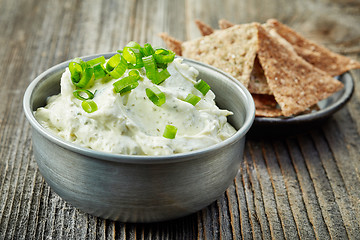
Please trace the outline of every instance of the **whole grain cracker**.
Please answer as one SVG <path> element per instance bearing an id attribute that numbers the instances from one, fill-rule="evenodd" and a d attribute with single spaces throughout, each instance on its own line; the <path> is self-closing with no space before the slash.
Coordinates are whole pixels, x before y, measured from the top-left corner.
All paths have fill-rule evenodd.
<path id="1" fill-rule="evenodd" d="M 262 68 L 257 57 L 256 56 L 252 72 L 251 73 L 248 88 L 249 92 L 253 94 L 272 94 L 271 90 L 270 90 L 265 76 Z M 226 29 L 231 27 L 235 25 L 229 21 L 225 19 L 221 19 L 220 21 L 219 19 L 219 25 L 220 29 Z"/>
<path id="2" fill-rule="evenodd" d="M 169 35 L 166 33 L 160 33 L 159 35 L 163 40 L 169 49 L 173 51 L 176 55 L 180 56 L 182 55 L 181 48 L 182 42 Z"/>
<path id="3" fill-rule="evenodd" d="M 225 19 L 220 19 L 218 22 L 220 29 L 226 29 L 231 27 L 235 25 L 229 21 Z"/>
<path id="4" fill-rule="evenodd" d="M 280 108 L 278 107 L 273 95 L 259 94 L 252 94 L 253 99 L 255 104 L 256 112 L 255 111 L 255 116 L 260 117 L 278 117 L 282 116 L 282 112 Z"/>
<path id="5" fill-rule="evenodd" d="M 282 37 L 292 45 L 297 53 L 297 54 L 316 67 L 328 73 L 332 76 L 336 76 L 341 74 L 349 70 L 353 69 L 360 68 L 360 63 L 351 59 L 333 52 L 318 44 L 305 38 L 287 26 L 274 19 L 269 19 L 264 26 L 268 29 L 273 29 Z"/>
<path id="6" fill-rule="evenodd" d="M 183 42 L 181 52 L 182 50 L 182 56 L 203 62 L 218 68 L 228 73 L 237 79 L 246 87 L 248 86 L 250 75 L 252 71 L 258 45 L 257 30 L 258 23 L 252 23 L 248 24 L 236 25 L 235 26 L 222 30 L 216 31 L 212 34 L 188 41 Z"/>
<path id="7" fill-rule="evenodd" d="M 250 79 L 248 87 L 249 92 L 253 94 L 272 94 L 272 91 L 271 91 L 267 82 L 267 80 L 264 74 L 264 70 L 263 70 L 261 65 L 260 65 L 258 57 L 256 56 L 254 63 L 253 69 L 251 75 L 250 74 Z"/>
<path id="8" fill-rule="evenodd" d="M 323 71 L 315 67 L 296 54 L 296 52 L 280 42 L 266 31 L 260 24 L 258 28 L 259 47 L 258 56 L 268 82 L 269 86 L 273 93 L 276 100 L 280 106 L 284 116 L 289 116 L 297 114 L 304 111 L 315 104 L 319 101 L 329 96 L 343 87 L 342 83 Z"/>
<path id="9" fill-rule="evenodd" d="M 280 117 L 282 116 L 282 112 L 281 109 L 273 108 L 274 109 L 262 108 L 264 109 L 260 108 L 256 108 L 255 111 L 255 116 L 258 117 Z"/>
<path id="10" fill-rule="evenodd" d="M 212 34 L 214 31 L 214 29 L 210 26 L 199 20 L 195 20 L 195 23 L 200 31 L 200 32 L 202 36 L 206 36 Z"/>
<path id="11" fill-rule="evenodd" d="M 273 95 L 261 94 L 252 94 L 252 95 L 256 108 L 260 108 L 264 109 L 265 108 L 270 109 L 275 108 L 277 107 L 277 103 Z"/>

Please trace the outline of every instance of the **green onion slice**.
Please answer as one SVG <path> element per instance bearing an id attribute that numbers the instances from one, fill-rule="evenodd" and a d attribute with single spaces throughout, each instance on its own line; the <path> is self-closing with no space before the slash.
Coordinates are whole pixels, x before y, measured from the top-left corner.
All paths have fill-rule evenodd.
<path id="1" fill-rule="evenodd" d="M 119 80 L 114 83 L 113 82 L 114 90 L 114 91 L 121 94 L 122 95 L 125 93 L 130 91 L 138 86 L 140 84 L 136 81 L 138 81 L 138 78 L 135 76 L 128 76 Z"/>
<path id="2" fill-rule="evenodd" d="M 72 76 L 71 79 L 72 81 L 75 86 L 79 88 L 83 88 L 90 85 L 94 73 L 94 69 L 89 67 L 87 67 L 81 72 L 80 77 L 80 79 L 74 79 Z"/>
<path id="3" fill-rule="evenodd" d="M 148 56 L 152 55 L 156 52 L 155 51 L 152 47 L 151 44 L 147 43 L 146 43 L 143 48 L 140 49 L 140 50 L 145 57 Z"/>
<path id="4" fill-rule="evenodd" d="M 102 64 L 104 64 L 106 61 L 104 56 L 100 56 L 100 57 L 90 60 L 86 62 L 90 67 L 92 67 Z"/>
<path id="5" fill-rule="evenodd" d="M 151 56 L 144 57 L 142 58 L 145 68 L 146 71 L 146 75 L 153 83 L 158 84 L 159 80 L 159 75 L 155 60 L 153 56 L 154 55 L 149 55 Z"/>
<path id="6" fill-rule="evenodd" d="M 99 64 L 93 67 L 94 71 L 94 74 L 95 80 L 105 77 L 107 74 L 102 64 Z"/>
<path id="7" fill-rule="evenodd" d="M 166 63 L 158 63 L 157 61 L 157 67 L 160 69 L 166 69 L 168 64 Z"/>
<path id="8" fill-rule="evenodd" d="M 163 137 L 170 139 L 174 139 L 176 135 L 177 131 L 177 128 L 175 126 L 171 125 L 166 125 L 163 135 Z"/>
<path id="9" fill-rule="evenodd" d="M 71 79 L 74 84 L 75 84 L 79 83 L 81 79 L 83 74 L 83 70 L 87 67 L 87 65 L 84 61 L 79 58 L 74 58 L 69 64 L 69 68 L 71 75 Z"/>
<path id="10" fill-rule="evenodd" d="M 161 48 L 160 48 L 155 51 L 154 55 L 153 55 L 156 61 L 156 62 L 161 63 L 169 63 L 173 61 L 175 57 L 175 53 L 173 51 Z"/>
<path id="11" fill-rule="evenodd" d="M 158 85 L 162 83 L 164 81 L 171 76 L 167 69 L 164 69 L 160 72 L 159 73 L 158 82 L 153 82 Z"/>
<path id="12" fill-rule="evenodd" d="M 131 70 L 130 72 L 129 70 L 129 76 L 133 76 L 137 78 L 137 80 L 140 80 L 141 78 L 139 71 L 135 70 Z"/>
<path id="13" fill-rule="evenodd" d="M 96 103 L 92 100 L 86 100 L 84 101 L 83 101 L 81 105 L 84 111 L 88 112 L 86 113 L 91 113 L 96 111 L 98 109 Z"/>
<path id="14" fill-rule="evenodd" d="M 165 95 L 160 89 L 155 86 L 152 86 L 154 87 L 144 89 L 146 90 L 146 94 L 151 101 L 156 105 L 159 106 L 163 105 L 166 101 L 166 97 Z"/>
<path id="15" fill-rule="evenodd" d="M 197 89 L 205 96 L 206 94 L 210 89 L 210 87 L 205 81 L 202 80 L 198 81 L 198 82 L 194 84 L 194 87 Z"/>
<path id="16" fill-rule="evenodd" d="M 123 57 L 131 64 L 133 68 L 139 68 L 143 67 L 143 63 L 142 59 L 143 55 L 141 51 L 141 46 L 137 43 L 133 41 L 130 41 L 123 50 Z"/>
<path id="17" fill-rule="evenodd" d="M 198 96 L 190 93 L 191 94 L 188 94 L 184 101 L 185 101 L 193 105 L 194 106 L 202 99 Z"/>
<path id="18" fill-rule="evenodd" d="M 105 67 L 108 72 L 112 71 L 120 62 L 121 60 L 121 56 L 120 54 L 116 54 L 110 58 L 107 62 Z"/>
<path id="19" fill-rule="evenodd" d="M 89 100 L 94 98 L 94 94 L 88 90 L 82 89 L 77 89 L 79 90 L 75 90 L 73 93 L 74 97 L 80 100 Z M 80 95 L 81 93 L 85 93 L 87 96 L 87 98 Z"/>
<path id="20" fill-rule="evenodd" d="M 109 59 L 107 63 L 105 68 L 108 74 L 112 77 L 116 79 L 120 78 L 125 72 L 127 68 L 127 62 L 123 57 L 123 56 L 119 54 L 115 54 L 114 56 Z"/>

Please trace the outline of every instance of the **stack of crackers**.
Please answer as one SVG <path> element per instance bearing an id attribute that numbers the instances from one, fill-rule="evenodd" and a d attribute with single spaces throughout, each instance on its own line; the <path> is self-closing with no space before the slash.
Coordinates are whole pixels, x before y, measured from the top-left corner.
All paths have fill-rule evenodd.
<path id="1" fill-rule="evenodd" d="M 220 30 L 215 30 L 201 21 L 195 21 L 203 36 L 193 40 L 182 42 L 164 33 L 159 34 L 169 48 L 173 50 L 177 55 L 203 62 L 218 68 L 228 73 L 241 82 L 250 92 L 253 96 L 256 108 L 256 116 L 269 117 L 289 117 L 307 112 L 314 108 L 320 100 L 324 99 L 343 88 L 343 83 L 333 78 L 351 69 L 360 68 L 360 63 L 341 55 L 335 53 L 305 38 L 287 26 L 274 19 L 270 19 L 265 24 L 253 23 L 235 25 L 225 20 L 219 20 Z"/>

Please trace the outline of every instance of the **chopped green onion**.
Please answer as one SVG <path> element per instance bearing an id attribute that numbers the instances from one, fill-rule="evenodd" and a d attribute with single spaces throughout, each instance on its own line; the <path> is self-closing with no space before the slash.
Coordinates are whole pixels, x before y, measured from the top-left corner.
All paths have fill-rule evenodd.
<path id="1" fill-rule="evenodd" d="M 177 131 L 177 128 L 175 126 L 171 125 L 166 125 L 163 135 L 163 137 L 170 139 L 174 139 L 176 135 Z"/>
<path id="2" fill-rule="evenodd" d="M 133 76 L 137 78 L 138 81 L 141 77 L 139 71 L 135 70 L 131 70 L 130 72 L 129 70 L 129 76 Z"/>
<path id="3" fill-rule="evenodd" d="M 75 86 L 79 88 L 83 88 L 92 84 L 88 84 L 91 82 L 94 72 L 94 69 L 89 67 L 86 67 L 82 72 L 80 76 L 81 76 L 80 79 L 76 80 L 72 79 L 72 81 Z"/>
<path id="4" fill-rule="evenodd" d="M 144 89 L 146 90 L 146 94 L 148 97 L 155 105 L 160 106 L 164 104 L 166 100 L 166 96 L 165 95 L 160 89 L 155 86 L 152 86 L 154 87 Z"/>
<path id="5" fill-rule="evenodd" d="M 99 64 L 93 67 L 94 71 L 95 80 L 105 77 L 107 74 L 102 64 Z"/>
<path id="6" fill-rule="evenodd" d="M 84 61 L 79 58 L 74 58 L 69 64 L 69 68 L 71 75 L 71 79 L 74 84 L 80 82 L 81 79 L 83 74 L 83 70 L 85 69 L 87 65 Z"/>
<path id="7" fill-rule="evenodd" d="M 74 97 L 75 97 L 80 100 L 87 100 L 92 99 L 94 98 L 94 94 L 88 90 L 82 89 L 77 89 L 79 90 L 75 90 L 73 93 Z M 79 94 L 84 93 L 87 95 L 87 98 L 84 97 Z"/>
<path id="8" fill-rule="evenodd" d="M 100 57 L 90 60 L 86 62 L 90 67 L 92 67 L 96 66 L 100 64 L 104 64 L 106 61 L 104 56 L 100 56 Z"/>
<path id="9" fill-rule="evenodd" d="M 121 94 L 121 95 L 125 93 L 130 91 L 138 86 L 140 84 L 136 81 L 139 79 L 135 76 L 128 76 L 119 80 L 114 83 L 113 82 L 114 90 L 114 91 Z"/>
<path id="10" fill-rule="evenodd" d="M 119 54 L 115 54 L 114 56 L 109 59 L 106 65 L 106 70 L 109 75 L 116 79 L 120 78 L 125 72 L 127 68 L 127 63 L 125 59 Z"/>
<path id="11" fill-rule="evenodd" d="M 159 75 L 155 60 L 153 56 L 154 55 L 149 55 L 151 56 L 144 57 L 142 58 L 143 60 L 146 72 L 146 76 L 154 83 L 157 84 L 159 81 Z"/>
<path id="12" fill-rule="evenodd" d="M 159 75 L 158 82 L 153 82 L 158 85 L 162 83 L 164 81 L 171 76 L 167 69 L 163 69 L 158 75 Z"/>
<path id="13" fill-rule="evenodd" d="M 184 101 L 185 101 L 193 105 L 194 106 L 202 99 L 198 96 L 190 93 L 191 94 L 188 94 Z"/>
<path id="14" fill-rule="evenodd" d="M 105 69 L 110 72 L 111 71 L 120 63 L 121 59 L 120 60 L 121 56 L 120 54 L 116 54 L 113 56 L 107 61 Z"/>
<path id="15" fill-rule="evenodd" d="M 123 51 L 123 55 L 126 60 L 132 64 L 136 64 L 136 55 L 135 51 L 138 50 L 139 50 L 138 52 L 140 53 L 140 50 L 139 49 L 135 49 L 128 47 L 124 47 Z"/>
<path id="16" fill-rule="evenodd" d="M 142 59 L 143 55 L 141 52 L 141 46 L 137 43 L 133 41 L 130 41 L 123 50 L 123 57 L 131 64 L 133 68 L 139 68 L 143 67 L 143 63 Z"/>
<path id="17" fill-rule="evenodd" d="M 197 89 L 205 96 L 206 94 L 210 89 L 210 87 L 205 81 L 202 80 L 198 81 L 198 82 L 194 84 L 194 87 Z"/>
<path id="18" fill-rule="evenodd" d="M 165 49 L 160 48 L 158 49 L 157 49 L 153 55 L 156 61 L 156 62 L 161 63 L 169 63 L 173 61 L 175 57 L 175 53 L 173 51 Z"/>
<path id="19" fill-rule="evenodd" d="M 159 70 L 160 69 L 166 69 L 168 64 L 166 63 L 156 63 Z"/>
<path id="20" fill-rule="evenodd" d="M 151 44 L 147 43 L 146 43 L 143 48 L 140 49 L 140 50 L 145 57 L 148 56 L 152 55 L 156 52 L 155 51 L 152 47 Z"/>
<path id="21" fill-rule="evenodd" d="M 86 100 L 84 101 L 83 101 L 81 105 L 84 111 L 88 112 L 86 113 L 91 113 L 97 110 L 98 109 L 96 103 L 92 100 Z"/>

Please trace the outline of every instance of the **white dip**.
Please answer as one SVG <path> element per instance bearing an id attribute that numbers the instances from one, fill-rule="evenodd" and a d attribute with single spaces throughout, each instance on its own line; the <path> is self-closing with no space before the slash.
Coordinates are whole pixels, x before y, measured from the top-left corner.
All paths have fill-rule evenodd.
<path id="1" fill-rule="evenodd" d="M 114 153 L 137 155 L 167 155 L 197 150 L 221 142 L 234 134 L 236 130 L 228 123 L 226 118 L 231 112 L 219 109 L 215 104 L 215 95 L 211 90 L 204 96 L 194 86 L 199 71 L 183 63 L 181 58 L 176 58 L 167 68 L 171 76 L 157 87 L 166 94 L 166 102 L 158 108 L 146 95 L 145 89 L 155 85 L 146 77 L 144 72 L 140 73 L 143 79 L 139 80 L 139 86 L 122 96 L 113 91 L 113 84 L 118 78 L 105 83 L 98 79 L 92 88 L 88 89 L 92 92 L 97 91 L 93 100 L 98 105 L 98 110 L 92 113 L 85 112 L 81 106 L 81 101 L 73 96 L 73 92 L 76 88 L 72 83 L 68 67 L 61 78 L 61 93 L 48 99 L 48 103 L 45 107 L 37 109 L 35 116 L 42 126 L 54 132 L 65 140 L 96 150 Z M 178 130 L 175 139 L 169 139 L 162 136 L 165 128 L 169 124 L 176 126 Z M 195 106 L 183 101 L 190 92 L 202 98 Z M 127 71 L 122 77 L 128 76 Z"/>

